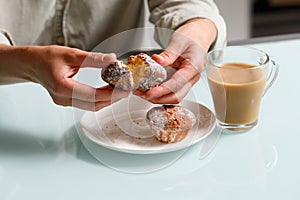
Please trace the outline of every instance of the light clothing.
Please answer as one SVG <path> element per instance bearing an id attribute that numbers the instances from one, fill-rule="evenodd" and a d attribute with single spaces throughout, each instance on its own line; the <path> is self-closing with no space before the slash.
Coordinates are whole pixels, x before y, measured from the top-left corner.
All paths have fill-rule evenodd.
<path id="1" fill-rule="evenodd" d="M 79 48 L 85 50 L 91 50 L 100 43 L 110 37 L 121 32 L 139 27 L 146 27 L 149 19 L 155 26 L 175 30 L 187 20 L 198 17 L 208 18 L 216 25 L 218 32 L 214 47 L 219 47 L 224 45 L 226 41 L 226 30 L 224 20 L 220 15 L 215 3 L 211 0 L 151 0 L 147 1 L 139 0 L 0 0 L 0 43 L 15 45 L 48 45 L 55 44 L 69 46 Z M 156 38 L 159 43 L 166 43 L 167 37 L 162 34 L 156 29 Z M 149 16 L 145 15 L 149 7 L 150 12 Z"/>

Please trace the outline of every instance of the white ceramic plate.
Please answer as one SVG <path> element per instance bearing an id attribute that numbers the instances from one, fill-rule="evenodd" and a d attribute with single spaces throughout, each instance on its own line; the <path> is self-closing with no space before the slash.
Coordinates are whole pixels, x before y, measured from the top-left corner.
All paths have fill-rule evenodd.
<path id="1" fill-rule="evenodd" d="M 155 105 L 135 96 L 130 97 L 122 100 L 97 112 L 86 112 L 82 117 L 80 123 L 82 131 L 89 139 L 98 144 L 107 148 L 123 152 L 138 154 L 149 154 L 169 152 L 183 149 L 204 139 L 212 132 L 215 126 L 216 122 L 215 116 L 209 109 L 202 105 L 195 102 L 184 100 L 181 104 L 192 111 L 197 117 L 197 122 L 190 131 L 187 137 L 180 142 L 168 144 L 160 142 L 153 136 L 152 136 L 150 128 L 145 121 L 145 117 L 148 110 Z"/>

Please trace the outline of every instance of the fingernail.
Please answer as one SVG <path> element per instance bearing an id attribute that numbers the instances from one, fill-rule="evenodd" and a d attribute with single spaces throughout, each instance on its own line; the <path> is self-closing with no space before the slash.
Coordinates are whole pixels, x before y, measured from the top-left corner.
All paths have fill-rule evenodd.
<path id="1" fill-rule="evenodd" d="M 154 57 L 159 60 L 161 61 L 165 58 L 163 56 L 159 54 L 155 54 L 155 56 Z"/>
<path id="2" fill-rule="evenodd" d="M 110 54 L 105 54 L 103 58 L 103 61 L 108 62 L 112 62 L 116 61 L 117 58 L 115 53 L 108 53 Z"/>
<path id="3" fill-rule="evenodd" d="M 135 95 L 139 95 L 140 93 L 140 91 L 136 90 L 134 90 L 133 93 Z"/>

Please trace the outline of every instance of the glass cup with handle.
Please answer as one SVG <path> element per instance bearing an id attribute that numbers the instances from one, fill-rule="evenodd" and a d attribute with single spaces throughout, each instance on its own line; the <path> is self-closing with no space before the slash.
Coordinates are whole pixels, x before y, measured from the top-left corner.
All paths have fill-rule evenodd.
<path id="1" fill-rule="evenodd" d="M 221 49 L 212 50 L 207 54 L 205 66 L 208 81 L 214 105 L 216 116 L 219 126 L 227 130 L 235 132 L 244 132 L 256 126 L 258 119 L 261 102 L 263 96 L 273 84 L 277 77 L 279 68 L 277 62 L 272 59 L 266 52 L 255 48 L 244 46 L 228 46 Z"/>

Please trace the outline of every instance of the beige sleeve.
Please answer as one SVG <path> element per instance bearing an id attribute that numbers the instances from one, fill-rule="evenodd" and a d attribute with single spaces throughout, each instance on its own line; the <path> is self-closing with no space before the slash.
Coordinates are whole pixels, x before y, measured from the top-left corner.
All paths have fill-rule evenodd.
<path id="1" fill-rule="evenodd" d="M 9 33 L 6 31 L 2 29 L 0 29 L 0 44 L 13 45 L 14 45 L 13 41 Z"/>
<path id="2" fill-rule="evenodd" d="M 171 34 L 170 31 L 165 30 L 174 30 L 185 22 L 190 19 L 199 17 L 204 18 L 210 19 L 215 25 L 217 29 L 217 35 L 216 39 L 212 45 L 210 49 L 222 47 L 226 45 L 226 27 L 225 22 L 222 16 L 221 16 L 217 7 L 213 0 L 148 0 L 150 12 L 150 21 L 155 24 L 156 29 L 155 34 L 155 38 L 163 47 L 168 42 Z"/>

